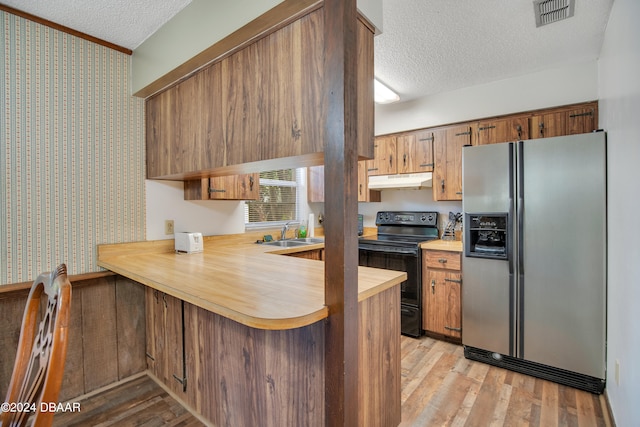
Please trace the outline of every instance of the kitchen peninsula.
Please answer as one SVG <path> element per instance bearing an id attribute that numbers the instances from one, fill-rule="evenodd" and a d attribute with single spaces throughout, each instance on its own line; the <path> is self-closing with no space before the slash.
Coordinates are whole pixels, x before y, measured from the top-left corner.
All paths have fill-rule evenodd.
<path id="1" fill-rule="evenodd" d="M 174 253 L 172 240 L 103 245 L 98 246 L 98 265 L 146 286 L 147 365 L 150 372 L 188 406 L 216 425 L 325 425 L 325 320 L 329 313 L 324 303 L 324 262 L 285 255 L 298 251 L 319 250 L 323 244 L 286 248 L 255 244 L 245 235 L 204 237 L 204 253 L 180 254 Z M 358 267 L 359 335 L 358 351 L 359 425 L 396 426 L 400 421 L 400 324 L 399 283 L 407 278 L 405 273 L 362 267 Z"/>

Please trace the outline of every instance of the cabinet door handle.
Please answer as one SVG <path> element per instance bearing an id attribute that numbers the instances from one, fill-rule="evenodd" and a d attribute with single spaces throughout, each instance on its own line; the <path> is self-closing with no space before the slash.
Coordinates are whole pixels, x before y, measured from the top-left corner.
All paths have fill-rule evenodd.
<path id="1" fill-rule="evenodd" d="M 254 180 L 253 176 L 250 176 L 249 179 L 249 183 L 250 191 L 253 191 L 254 181 Z"/>
<path id="2" fill-rule="evenodd" d="M 364 185 L 360 184 L 359 185 L 359 194 L 362 195 L 362 186 Z"/>
<path id="3" fill-rule="evenodd" d="M 435 286 L 436 282 L 435 279 L 432 279 L 431 284 L 432 294 L 435 294 Z"/>
<path id="4" fill-rule="evenodd" d="M 179 382 L 183 387 L 183 391 L 186 391 L 187 383 L 187 378 L 185 377 L 181 378 L 173 374 L 173 378 Z"/>
<path id="5" fill-rule="evenodd" d="M 405 153 L 403 156 L 403 164 L 406 168 L 407 159 L 407 155 Z"/>
<path id="6" fill-rule="evenodd" d="M 544 123 L 540 123 L 539 126 L 539 136 L 542 137 L 543 137 L 544 131 Z"/>
<path id="7" fill-rule="evenodd" d="M 569 117 L 572 118 L 587 116 L 593 116 L 593 111 L 589 111 L 589 112 L 573 114 L 570 114 Z"/>
<path id="8" fill-rule="evenodd" d="M 461 284 L 462 282 L 462 280 L 460 279 L 455 279 L 445 278 L 444 280 L 448 282 L 458 283 Z"/>
<path id="9" fill-rule="evenodd" d="M 517 126 L 518 140 L 521 140 L 522 138 L 522 127 L 521 125 L 517 125 Z"/>
<path id="10" fill-rule="evenodd" d="M 377 171 L 379 169 L 377 168 L 368 168 L 367 171 L 369 172 L 373 171 Z"/>
<path id="11" fill-rule="evenodd" d="M 434 167 L 434 163 L 422 163 L 424 164 L 420 164 L 420 167 Z"/>
<path id="12" fill-rule="evenodd" d="M 392 168 L 393 166 L 393 155 L 390 155 L 389 158 L 389 167 Z"/>
<path id="13" fill-rule="evenodd" d="M 448 330 L 453 331 L 461 332 L 461 328 L 452 327 L 448 326 L 444 326 L 444 328 Z"/>
<path id="14" fill-rule="evenodd" d="M 439 258 L 438 261 L 439 263 L 443 264 L 447 263 L 447 259 L 443 258 Z"/>
<path id="15" fill-rule="evenodd" d="M 227 191 L 224 189 L 219 189 L 209 188 L 209 193 L 223 193 Z"/>
<path id="16" fill-rule="evenodd" d="M 444 178 L 441 182 L 441 187 L 443 193 L 445 190 L 445 181 Z"/>

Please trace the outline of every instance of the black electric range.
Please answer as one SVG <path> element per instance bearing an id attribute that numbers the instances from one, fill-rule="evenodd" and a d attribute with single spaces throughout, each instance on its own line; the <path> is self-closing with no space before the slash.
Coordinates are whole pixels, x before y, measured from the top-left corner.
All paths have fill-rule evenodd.
<path id="1" fill-rule="evenodd" d="M 366 236 L 359 238 L 359 265 L 406 272 L 408 277 L 401 285 L 401 332 L 405 335 L 417 337 L 422 334 L 421 322 L 422 318 L 422 265 L 420 255 L 420 243 L 438 238 L 438 212 L 406 211 L 380 211 L 376 216 L 377 236 Z"/>

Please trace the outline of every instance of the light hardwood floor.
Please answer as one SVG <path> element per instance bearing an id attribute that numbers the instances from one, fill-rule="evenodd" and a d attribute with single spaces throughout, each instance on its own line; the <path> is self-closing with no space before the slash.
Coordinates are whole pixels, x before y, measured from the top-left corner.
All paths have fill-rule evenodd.
<path id="1" fill-rule="evenodd" d="M 471 426 L 538 426 L 542 427 L 561 426 L 611 426 L 604 397 L 466 359 L 461 346 L 427 337 L 415 339 L 402 336 L 402 391 L 402 427 Z M 80 401 L 82 412 L 60 414 L 55 417 L 55 426 L 109 426 L 194 426 L 203 424 L 190 414 L 149 377 L 144 375 Z"/>
<path id="2" fill-rule="evenodd" d="M 496 367 L 465 359 L 462 346 L 425 337 L 415 339 L 402 336 L 402 427 L 441 426 L 596 426 L 611 426 L 604 397 Z"/>

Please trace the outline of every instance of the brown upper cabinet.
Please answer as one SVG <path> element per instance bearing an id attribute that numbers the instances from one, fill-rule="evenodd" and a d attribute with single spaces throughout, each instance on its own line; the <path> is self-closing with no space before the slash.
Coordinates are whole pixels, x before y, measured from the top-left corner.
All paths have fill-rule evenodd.
<path id="1" fill-rule="evenodd" d="M 151 179 L 172 179 L 189 180 L 196 176 L 202 176 L 217 168 L 234 166 L 253 162 L 321 153 L 324 149 L 324 129 L 326 114 L 323 71 L 324 46 L 322 9 L 317 9 L 242 48 L 146 100 L 147 158 L 147 177 Z M 358 155 L 369 158 L 373 156 L 373 30 L 360 18 L 357 36 L 358 52 Z M 248 168 L 241 172 L 254 172 Z"/>
<path id="2" fill-rule="evenodd" d="M 374 143 L 374 155 L 373 159 L 367 161 L 367 167 L 368 175 L 388 175 L 397 173 L 397 136 L 383 136 L 381 137 L 376 137 Z"/>
<path id="3" fill-rule="evenodd" d="M 539 138 L 560 136 L 591 132 L 596 129 L 597 121 L 597 103 L 593 102 L 580 106 L 552 110 L 533 115 L 531 119 L 531 138 Z"/>
<path id="4" fill-rule="evenodd" d="M 462 148 L 466 145 L 471 145 L 471 126 L 467 124 L 440 128 L 433 131 L 434 139 L 434 153 L 433 192 L 433 199 L 436 201 L 453 200 L 462 200 Z"/>
<path id="5" fill-rule="evenodd" d="M 528 117 L 514 117 L 512 118 L 507 118 L 483 121 L 479 121 L 477 125 L 477 145 L 489 144 L 529 139 L 529 121 Z"/>
<path id="6" fill-rule="evenodd" d="M 324 166 L 308 167 L 307 183 L 308 202 L 324 202 Z M 368 185 L 367 162 L 366 160 L 358 161 L 358 202 L 381 202 L 381 193 L 377 190 L 369 190 Z"/>
<path id="7" fill-rule="evenodd" d="M 410 173 L 429 172 L 433 171 L 434 164 L 433 155 L 433 142 L 434 138 L 433 133 L 429 130 L 419 130 L 403 134 L 397 137 L 397 169 L 398 173 Z"/>
<path id="8" fill-rule="evenodd" d="M 247 174 L 207 178 L 203 179 L 184 181 L 184 200 L 259 200 L 259 173 L 252 174 Z"/>
<path id="9" fill-rule="evenodd" d="M 433 155 L 433 133 L 429 130 L 419 130 L 400 134 L 380 136 L 375 138 L 374 147 L 374 158 L 368 162 L 367 166 L 369 175 L 386 175 L 425 172 L 433 171 L 434 164 Z"/>

